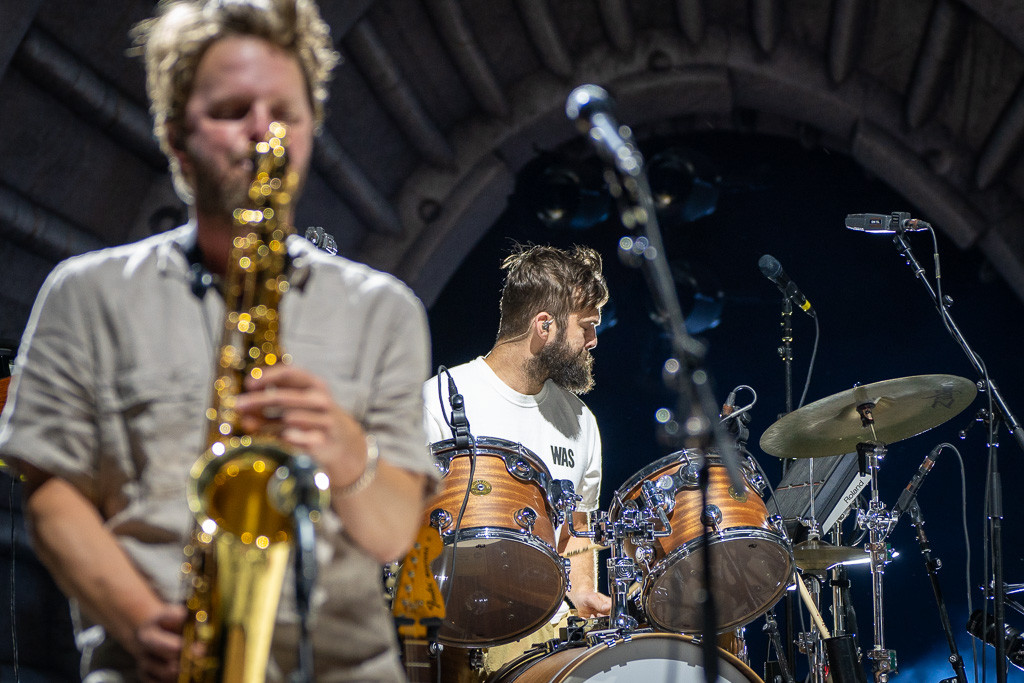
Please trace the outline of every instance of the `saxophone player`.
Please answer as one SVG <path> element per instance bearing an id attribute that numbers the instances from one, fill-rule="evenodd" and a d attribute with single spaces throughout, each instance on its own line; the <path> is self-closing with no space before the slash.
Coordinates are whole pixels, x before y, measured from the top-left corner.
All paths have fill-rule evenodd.
<path id="1" fill-rule="evenodd" d="M 337 60 L 327 28 L 312 0 L 162 0 L 155 17 L 137 27 L 157 137 L 169 161 L 176 190 L 191 210 L 188 224 L 142 241 L 76 257 L 59 265 L 42 287 L 25 333 L 0 430 L 0 456 L 25 478 L 25 508 L 35 549 L 77 611 L 84 681 L 176 681 L 180 662 L 185 611 L 180 567 L 190 519 L 184 493 L 190 467 L 203 448 L 219 333 L 224 323 L 224 301 L 217 282 L 226 273 L 234 228 L 232 211 L 245 204 L 253 169 L 249 151 L 275 121 L 287 126 L 289 163 L 304 179 L 326 99 L 328 74 Z M 402 555 L 416 535 L 424 499 L 437 475 L 423 443 L 421 384 L 428 374 L 429 353 L 425 312 L 416 297 L 393 277 L 318 251 L 301 238 L 290 237 L 289 287 L 281 302 L 281 339 L 294 362 L 267 368 L 260 378 L 248 380 L 235 406 L 247 431 L 272 430 L 286 446 L 310 455 L 330 480 L 331 502 L 319 524 L 319 581 L 313 599 L 313 641 L 317 681 L 402 681 L 390 617 L 380 599 L 380 564 Z M 295 666 L 296 617 L 287 589 L 282 593 L 266 680 L 285 680 Z"/>

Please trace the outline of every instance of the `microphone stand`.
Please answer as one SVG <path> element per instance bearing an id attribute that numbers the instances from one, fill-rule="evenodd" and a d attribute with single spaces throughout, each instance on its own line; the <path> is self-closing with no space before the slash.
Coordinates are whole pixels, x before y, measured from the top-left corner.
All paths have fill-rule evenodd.
<path id="1" fill-rule="evenodd" d="M 629 142 L 631 156 L 612 154 L 598 144 L 598 151 L 610 165 L 614 173 L 607 174 L 615 196 L 628 198 L 628 205 L 621 208 L 623 225 L 641 235 L 635 239 L 625 235 L 619 242 L 620 253 L 625 263 L 641 268 L 658 313 L 658 319 L 670 337 L 673 355 L 664 365 L 665 382 L 677 395 L 677 416 L 664 422 L 666 436 L 705 453 L 713 444 L 717 449 L 736 490 L 744 490 L 745 484 L 735 446 L 728 441 L 718 419 L 718 408 L 713 396 L 709 374 L 704 367 L 706 352 L 704 345 L 688 335 L 657 222 L 656 211 L 640 152 Z M 718 679 L 717 623 L 713 588 L 711 526 L 704 523 L 703 662 L 707 683 L 715 683 Z M 709 458 L 704 458 L 701 475 L 702 500 L 707 500 Z"/>
<path id="2" fill-rule="evenodd" d="M 784 364 L 785 415 L 793 412 L 792 366 L 793 356 L 792 350 L 793 334 L 792 322 L 793 310 L 792 298 L 784 295 L 782 299 L 781 325 L 783 332 L 780 346 L 778 352 Z M 779 650 L 781 658 L 786 658 L 795 665 L 795 634 L 794 630 L 795 614 L 795 598 L 792 592 L 787 591 L 785 603 L 786 631 L 786 646 L 785 651 Z M 783 458 L 781 464 L 782 475 L 785 475 L 791 464 L 791 459 Z M 809 482 L 809 488 L 812 492 L 813 501 L 813 482 Z"/>
<path id="3" fill-rule="evenodd" d="M 968 683 L 963 660 L 956 645 L 946 607 L 942 595 L 937 573 L 941 565 L 941 559 L 932 556 L 931 547 L 924 531 L 924 522 L 918 501 L 915 498 L 907 510 L 917 531 L 917 536 L 921 553 L 925 561 L 925 566 L 928 573 L 939 611 L 941 623 L 951 652 L 948 659 L 956 674 L 955 680 L 959 683 Z"/>
<path id="4" fill-rule="evenodd" d="M 912 253 L 909 243 L 904 238 L 904 230 L 900 228 L 901 222 L 894 219 L 895 231 L 893 242 L 927 292 L 954 340 L 958 343 L 981 378 L 981 387 L 988 390 L 993 407 L 993 421 L 992 434 L 998 434 L 998 419 L 1002 419 L 1022 450 L 1024 450 L 1024 430 L 1006 403 L 996 384 L 989 376 L 979 356 L 972 350 L 950 314 L 946 301 L 941 301 L 925 276 L 924 271 Z M 991 474 L 988 482 L 990 507 L 988 513 L 992 531 L 994 616 L 998 625 L 1005 622 L 1005 599 L 1003 578 L 1002 507 L 1001 481 L 998 466 L 997 444 L 995 438 L 989 438 Z M 997 683 L 1005 683 L 1007 674 L 1005 652 L 1005 639 L 999 638 L 995 644 L 996 656 Z"/>
<path id="5" fill-rule="evenodd" d="M 295 457 L 288 467 L 294 477 L 295 485 L 290 495 L 295 504 L 291 513 L 294 526 L 295 547 L 294 552 L 294 574 L 295 602 L 300 628 L 297 648 L 298 666 L 290 678 L 290 683 L 310 683 L 314 682 L 313 659 L 313 647 L 309 622 L 312 595 L 318 572 L 316 556 L 316 533 L 311 514 L 320 510 L 323 495 L 315 483 L 316 466 L 308 456 L 301 455 Z"/>
<path id="6" fill-rule="evenodd" d="M 793 335 L 792 320 L 793 310 L 792 300 L 787 296 L 782 297 L 782 344 L 779 348 L 778 352 L 784 364 L 785 396 L 785 414 L 793 412 L 792 363 L 793 359 L 792 349 Z M 788 459 L 783 459 L 783 475 L 790 464 Z"/>

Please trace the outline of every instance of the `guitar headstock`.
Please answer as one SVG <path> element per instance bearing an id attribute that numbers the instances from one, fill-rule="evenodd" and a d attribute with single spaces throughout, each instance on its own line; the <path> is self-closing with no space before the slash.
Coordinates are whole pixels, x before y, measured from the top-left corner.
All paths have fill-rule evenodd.
<path id="1" fill-rule="evenodd" d="M 437 530 L 429 525 L 423 525 L 413 546 L 401 564 L 396 581 L 392 612 L 398 626 L 398 633 L 405 638 L 428 638 L 428 627 L 439 627 L 445 616 L 445 609 L 440 590 L 431 569 L 432 562 L 440 556 L 443 550 L 443 542 Z"/>

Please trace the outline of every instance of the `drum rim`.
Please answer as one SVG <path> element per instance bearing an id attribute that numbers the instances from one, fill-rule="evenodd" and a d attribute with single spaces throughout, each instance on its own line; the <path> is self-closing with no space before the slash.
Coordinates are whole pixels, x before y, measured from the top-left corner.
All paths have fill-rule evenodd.
<path id="1" fill-rule="evenodd" d="M 786 537 L 776 532 L 758 527 L 734 527 L 723 532 L 712 534 L 711 545 L 729 540 L 756 539 L 771 542 L 783 549 L 788 560 L 787 571 L 784 578 L 764 607 L 750 616 L 743 617 L 741 621 L 728 624 L 720 624 L 721 633 L 749 623 L 771 608 L 784 594 L 791 580 L 795 563 L 791 545 Z M 643 578 L 640 591 L 641 605 L 648 618 L 657 626 L 668 631 L 676 631 L 671 626 L 661 623 L 653 616 L 648 608 L 649 597 L 654 588 L 654 583 L 664 576 L 669 567 L 682 557 L 688 556 L 704 546 L 705 536 L 702 534 L 676 548 L 653 566 Z"/>
<path id="2" fill-rule="evenodd" d="M 611 520 L 617 519 L 615 514 L 621 509 L 625 502 L 625 496 L 629 495 L 640 483 L 651 477 L 654 473 L 675 461 L 683 465 L 684 461 L 681 456 L 687 456 L 686 463 L 693 461 L 693 455 L 702 456 L 710 462 L 719 466 L 724 466 L 720 454 L 714 451 L 703 452 L 699 449 L 683 449 L 662 457 L 648 464 L 623 482 L 613 493 L 608 513 Z M 745 483 L 752 491 L 756 491 L 753 486 L 748 465 L 741 465 Z"/>
<path id="3" fill-rule="evenodd" d="M 533 451 L 521 443 L 496 437 L 482 436 L 474 437 L 477 452 L 492 455 L 498 455 L 493 451 L 510 451 L 518 455 L 525 456 L 533 464 L 538 466 L 546 474 L 551 477 L 550 470 L 540 457 Z M 474 450 L 473 446 L 463 447 L 457 447 L 454 439 L 447 439 L 429 444 L 431 455 L 452 450 L 469 454 Z"/>
<path id="4" fill-rule="evenodd" d="M 513 531 L 506 527 L 480 526 L 461 529 L 457 539 L 453 539 L 454 532 L 449 532 L 441 535 L 444 545 L 482 539 L 492 539 L 513 541 L 528 545 L 548 554 L 555 563 L 562 567 L 561 557 L 553 547 L 535 535 L 522 531 Z M 482 532 L 475 533 L 471 536 L 465 536 L 471 532 Z M 566 574 L 563 569 L 562 574 Z"/>
<path id="5" fill-rule="evenodd" d="M 610 650 L 614 647 L 634 641 L 655 638 L 668 638 L 672 640 L 681 640 L 700 648 L 700 644 L 694 643 L 695 637 L 676 633 L 660 632 L 638 632 L 634 631 L 625 637 L 614 638 L 611 642 L 605 640 L 586 646 L 585 652 L 582 657 L 572 659 L 550 679 L 550 683 L 561 683 L 565 681 L 567 675 L 572 673 L 572 668 L 594 657 L 599 651 Z M 748 666 L 737 657 L 721 647 L 716 645 L 720 659 L 724 659 L 748 679 L 749 683 L 765 683 L 762 679 Z M 566 644 L 566 646 L 543 654 L 541 658 L 567 649 L 582 647 L 577 644 Z M 518 663 L 518 659 L 531 655 L 530 650 L 508 664 Z M 517 667 L 511 667 L 508 673 L 514 673 Z"/>

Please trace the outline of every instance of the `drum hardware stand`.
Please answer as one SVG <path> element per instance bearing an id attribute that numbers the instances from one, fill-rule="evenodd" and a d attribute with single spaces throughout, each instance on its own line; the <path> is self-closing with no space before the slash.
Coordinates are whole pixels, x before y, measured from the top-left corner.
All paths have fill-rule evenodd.
<path id="1" fill-rule="evenodd" d="M 778 626 L 774 614 L 774 609 L 770 609 L 765 616 L 766 623 L 761 629 L 767 633 L 770 641 L 778 657 L 777 663 L 784 683 L 796 683 L 788 664 L 784 648 L 780 639 Z M 766 683 L 776 683 L 768 680 L 769 676 L 766 662 L 765 675 L 765 679 Z"/>
<path id="2" fill-rule="evenodd" d="M 809 631 L 798 633 L 796 641 L 798 649 L 807 656 L 810 664 L 810 679 L 812 683 L 826 683 L 826 663 L 823 642 L 829 635 L 820 614 L 818 607 L 820 599 L 820 590 L 819 577 L 809 573 L 807 583 L 797 571 L 794 575 L 798 591 L 805 603 L 812 620 L 813 626 Z M 811 588 L 806 587 L 809 582 Z"/>
<path id="3" fill-rule="evenodd" d="M 894 235 L 893 242 L 918 280 L 922 283 L 948 331 L 964 352 L 982 380 L 978 384 L 980 390 L 988 392 L 993 421 L 1001 418 L 1020 448 L 1024 451 L 1024 429 L 1013 414 L 994 381 L 989 376 L 983 360 L 970 347 L 950 314 L 951 298 L 937 295 L 912 252 L 909 242 L 904 238 L 904 215 L 894 211 L 892 222 Z M 990 504 L 989 517 L 992 533 L 992 542 L 994 585 L 994 611 L 998 623 L 1004 623 L 1005 613 L 1005 596 L 1003 592 L 1002 508 L 1001 481 L 998 467 L 997 446 L 995 437 L 989 439 L 991 474 L 988 483 Z M 996 639 L 996 652 L 997 683 L 1005 683 L 1007 674 L 1005 639 Z M 937 250 L 934 256 L 936 282 L 941 283 Z M 990 427 L 990 434 L 998 435 L 998 421 Z"/>
<path id="4" fill-rule="evenodd" d="M 968 683 L 963 660 L 957 648 L 947 611 L 942 595 L 937 573 L 941 566 L 941 558 L 933 557 L 930 544 L 924 532 L 924 521 L 918 501 L 914 499 L 907 510 L 916 529 L 918 541 L 936 600 L 942 625 L 950 650 L 950 654 L 948 659 L 956 674 L 955 679 L 958 683 Z"/>
<path id="5" fill-rule="evenodd" d="M 656 207 L 644 168 L 645 163 L 628 127 L 619 125 L 614 116 L 614 103 L 606 91 L 594 85 L 587 84 L 575 88 L 566 100 L 566 114 L 588 138 L 606 165 L 606 177 L 612 195 L 618 199 L 622 224 L 638 237 L 624 236 L 619 240 L 619 255 L 625 264 L 641 268 L 657 311 L 657 318 L 670 338 L 673 356 L 664 365 L 664 381 L 677 397 L 676 412 L 660 422 L 665 428 L 665 435 L 690 447 L 706 451 L 712 445 L 718 449 L 735 491 L 743 490 L 745 483 L 736 449 L 727 439 L 724 427 L 717 420 L 718 410 L 712 390 L 710 375 L 705 368 L 706 346 L 688 334 L 674 281 L 658 225 Z M 703 605 L 706 623 L 705 638 L 710 641 L 716 636 L 713 581 L 710 571 L 710 543 L 704 547 L 705 563 Z M 714 642 L 706 642 L 704 648 L 705 677 L 708 683 L 715 683 L 718 678 L 718 654 Z M 706 496 L 706 474 L 702 496 Z"/>
<path id="6" fill-rule="evenodd" d="M 886 649 L 884 641 L 883 582 L 884 567 L 891 559 L 889 547 L 885 540 L 893 524 L 892 518 L 879 497 L 878 472 L 880 463 L 887 451 L 882 443 L 857 443 L 857 452 L 866 463 L 871 476 L 871 498 L 867 512 L 858 509 L 857 523 L 860 528 L 866 528 L 869 533 L 869 541 L 866 548 L 871 554 L 872 598 L 874 629 L 874 648 L 865 656 L 873 662 L 875 683 L 884 683 L 898 673 L 895 650 Z M 873 425 L 873 404 L 865 403 L 858 407 L 865 425 Z"/>
<path id="7" fill-rule="evenodd" d="M 624 506 L 615 522 L 609 522 L 606 512 L 600 511 L 591 519 L 591 528 L 582 532 L 575 529 L 571 515 L 568 516 L 568 528 L 572 536 L 588 538 L 598 545 L 608 545 L 612 551 L 607 563 L 609 592 L 612 599 L 612 607 L 609 617 L 609 628 L 623 632 L 636 630 L 638 621 L 627 613 L 628 587 L 641 578 L 636 563 L 624 550 L 623 543 L 628 538 L 636 547 L 636 554 L 642 560 L 651 554 L 651 547 L 657 538 L 671 536 L 672 529 L 665 510 L 667 506 L 665 494 L 652 482 L 644 482 L 640 490 L 645 504 L 643 508 Z M 659 522 L 661 529 L 655 529 L 655 519 Z"/>

